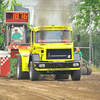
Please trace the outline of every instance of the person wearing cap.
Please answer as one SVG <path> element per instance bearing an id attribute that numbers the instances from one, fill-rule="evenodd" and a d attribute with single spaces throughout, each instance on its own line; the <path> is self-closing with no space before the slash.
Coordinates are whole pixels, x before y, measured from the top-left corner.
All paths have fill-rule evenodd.
<path id="1" fill-rule="evenodd" d="M 15 29 L 15 33 L 12 35 L 12 39 L 20 39 L 21 35 L 21 33 L 19 33 L 17 29 Z"/>
<path id="2" fill-rule="evenodd" d="M 75 52 L 73 53 L 79 53 L 81 57 L 81 62 L 83 67 L 83 60 L 82 56 L 83 56 L 81 51 L 80 51 L 79 47 L 77 47 Z"/>

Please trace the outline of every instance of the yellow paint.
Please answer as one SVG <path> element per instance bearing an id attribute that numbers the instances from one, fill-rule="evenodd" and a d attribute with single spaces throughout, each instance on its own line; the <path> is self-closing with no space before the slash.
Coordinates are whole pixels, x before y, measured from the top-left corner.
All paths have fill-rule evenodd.
<path id="1" fill-rule="evenodd" d="M 19 49 L 20 55 L 21 53 L 22 61 L 22 71 L 27 71 L 29 72 L 28 66 L 29 58 L 30 50 L 31 50 L 33 54 L 39 54 L 41 62 L 42 61 L 46 61 L 59 62 L 72 61 L 74 60 L 73 53 L 73 42 L 69 43 L 35 43 L 35 33 L 36 31 L 45 30 L 50 30 L 48 31 L 52 30 L 50 31 L 59 30 L 68 30 L 73 31 L 71 27 L 65 26 L 47 26 L 45 27 L 33 27 L 31 30 L 31 36 L 30 40 L 31 38 L 31 42 L 30 44 L 31 48 L 29 49 Z M 72 59 L 46 59 L 46 50 L 48 49 L 70 49 L 72 50 L 71 54 L 72 52 Z M 78 70 L 81 68 L 55 68 L 41 69 L 35 68 L 35 70 L 40 71 L 62 71 L 66 70 L 64 71 L 71 70 Z M 45 53 L 41 53 L 41 50 L 45 51 L 43 52 Z M 35 63 L 34 66 L 36 66 Z M 32 34 L 33 32 L 33 36 Z"/>
<path id="2" fill-rule="evenodd" d="M 73 54 L 73 42 L 71 43 L 35 43 L 35 33 L 36 31 L 45 30 L 52 30 L 50 31 L 59 30 L 68 30 L 73 31 L 71 27 L 65 26 L 46 26 L 44 27 L 33 27 L 31 30 L 31 40 L 32 42 L 32 30 L 33 32 L 33 43 L 31 42 L 31 47 L 33 47 L 32 50 L 33 55 L 35 53 L 39 54 L 40 58 L 42 57 L 41 61 L 48 61 L 59 62 L 57 61 L 62 62 L 69 61 L 73 61 L 74 58 L 72 53 L 72 59 L 46 59 L 46 50 L 49 49 L 71 49 Z M 44 53 L 41 53 L 41 50 L 44 50 Z M 34 47 L 35 49 L 36 50 L 33 49 Z"/>
<path id="3" fill-rule="evenodd" d="M 29 57 L 22 56 L 22 71 L 29 71 L 28 66 Z"/>
<path id="4" fill-rule="evenodd" d="M 30 49 L 19 49 L 19 53 L 21 54 L 22 62 L 22 71 L 29 71 L 28 65 L 29 59 Z"/>
<path id="5" fill-rule="evenodd" d="M 40 68 L 35 68 L 35 70 L 40 71 L 65 71 L 76 70 L 80 70 L 80 68 L 42 68 L 44 69 Z"/>
<path id="6" fill-rule="evenodd" d="M 36 67 L 36 64 L 33 65 Z"/>

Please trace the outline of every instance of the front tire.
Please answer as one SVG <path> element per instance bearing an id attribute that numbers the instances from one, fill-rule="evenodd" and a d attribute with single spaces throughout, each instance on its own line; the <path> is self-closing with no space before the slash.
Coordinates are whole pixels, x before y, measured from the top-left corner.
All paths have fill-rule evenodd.
<path id="1" fill-rule="evenodd" d="M 28 79 L 29 77 L 29 76 L 28 72 L 22 72 L 22 60 L 20 55 L 17 60 L 17 79 Z"/>
<path id="2" fill-rule="evenodd" d="M 89 67 L 87 67 L 87 75 L 90 75 L 92 73 L 92 69 Z"/>
<path id="3" fill-rule="evenodd" d="M 71 74 L 71 78 L 73 81 L 77 81 L 80 80 L 81 76 L 81 70 L 75 70 L 74 71 L 73 70 Z"/>
<path id="4" fill-rule="evenodd" d="M 30 65 L 29 72 L 29 76 L 31 81 L 38 80 L 39 78 L 39 72 L 35 70 L 33 64 L 31 60 Z"/>

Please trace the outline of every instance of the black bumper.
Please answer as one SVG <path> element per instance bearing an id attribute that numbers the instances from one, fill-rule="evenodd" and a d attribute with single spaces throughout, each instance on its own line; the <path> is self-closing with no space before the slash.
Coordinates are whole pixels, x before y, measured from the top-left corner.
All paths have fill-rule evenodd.
<path id="1" fill-rule="evenodd" d="M 79 68 L 80 67 L 80 63 L 81 62 L 33 62 L 34 65 L 35 63 L 35 67 L 38 68 Z M 73 63 L 78 63 L 79 65 L 77 66 L 73 66 Z M 45 67 L 40 67 L 40 64 L 45 64 Z"/>

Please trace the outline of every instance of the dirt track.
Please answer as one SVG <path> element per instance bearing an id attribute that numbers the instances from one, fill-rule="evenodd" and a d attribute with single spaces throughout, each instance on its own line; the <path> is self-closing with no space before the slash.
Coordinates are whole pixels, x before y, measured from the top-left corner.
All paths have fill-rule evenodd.
<path id="1" fill-rule="evenodd" d="M 60 100 L 100 100 L 100 73 L 95 72 L 91 74 L 93 75 L 86 75 L 82 76 L 80 81 L 72 81 L 71 78 L 63 80 L 54 80 L 54 78 L 52 77 L 47 77 L 42 79 L 42 78 L 38 81 L 31 81 L 27 79 L 25 80 L 17 80 L 16 78 L 12 78 L 0 77 L 0 100 L 57 100 L 55 99 Z"/>

